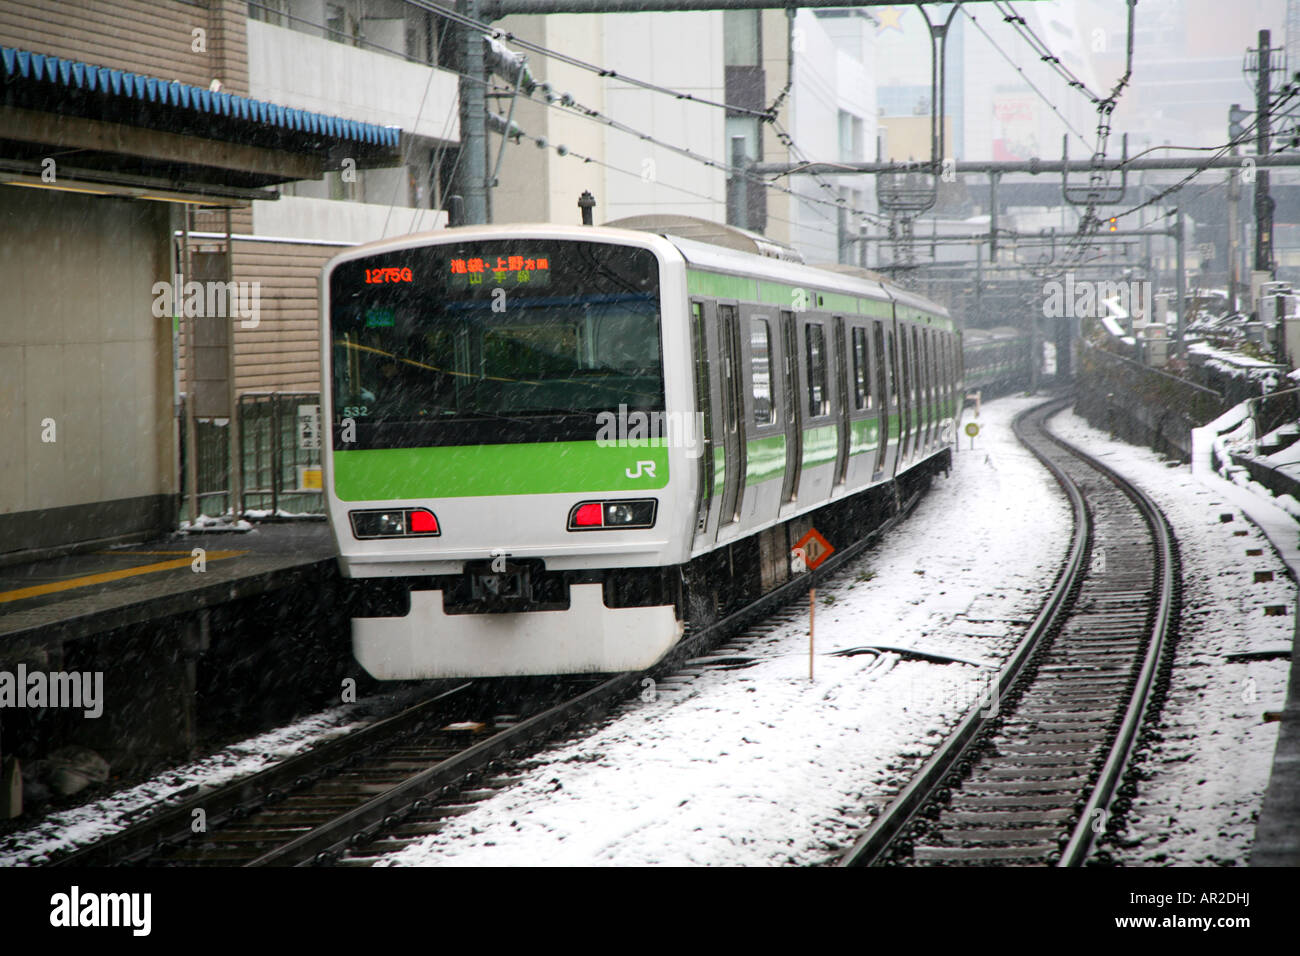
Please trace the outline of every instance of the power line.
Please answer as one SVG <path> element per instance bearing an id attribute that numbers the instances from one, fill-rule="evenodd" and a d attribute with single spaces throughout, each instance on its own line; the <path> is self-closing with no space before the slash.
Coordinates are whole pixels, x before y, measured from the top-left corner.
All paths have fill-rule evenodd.
<path id="1" fill-rule="evenodd" d="M 1058 117 L 1062 122 L 1080 141 L 1086 147 L 1091 148 L 1091 144 L 1070 120 L 1065 117 L 1056 106 L 1028 76 L 1025 72 L 1005 51 L 984 28 L 979 22 L 975 15 L 962 6 L 962 12 L 1007 62 L 1011 66 L 1019 73 L 1024 81 L 1038 96 Z"/>
<path id="2" fill-rule="evenodd" d="M 472 18 L 458 12 L 425 0 L 403 0 L 411 5 L 487 35 L 494 39 L 508 42 L 529 51 L 605 78 L 616 79 L 640 88 L 672 97 L 680 101 L 686 101 L 735 113 L 765 119 L 770 115 L 768 111 L 739 106 L 697 96 L 693 94 L 620 73 L 616 71 L 555 50 L 494 27 L 489 23 Z"/>
<path id="3" fill-rule="evenodd" d="M 1014 28 L 1039 55 L 1041 61 L 1048 64 L 1052 68 L 1066 81 L 1067 85 L 1080 91 L 1094 104 L 1101 102 L 1101 98 L 1093 92 L 1054 54 L 1046 43 L 1040 39 L 1028 24 L 1025 18 L 1017 13 L 1008 0 L 1004 3 L 995 2 L 994 6 L 1003 16 L 1004 21 L 1011 24 Z"/>

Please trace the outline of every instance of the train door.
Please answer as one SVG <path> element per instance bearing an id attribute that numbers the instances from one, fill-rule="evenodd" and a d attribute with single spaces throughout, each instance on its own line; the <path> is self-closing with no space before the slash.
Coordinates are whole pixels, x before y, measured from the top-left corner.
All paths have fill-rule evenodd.
<path id="1" fill-rule="evenodd" d="M 718 305 L 718 327 L 723 420 L 722 425 L 725 460 L 725 477 L 718 528 L 734 522 L 739 518 L 746 472 L 743 412 L 743 382 L 737 308 L 733 305 Z"/>
<path id="2" fill-rule="evenodd" d="M 890 443 L 890 424 L 892 385 L 891 378 L 891 366 L 886 340 L 887 333 L 882 322 L 877 320 L 872 323 L 872 346 L 873 374 L 872 387 L 877 400 L 878 418 L 878 442 L 873 474 L 873 481 L 882 477 L 886 466 L 886 457 Z"/>
<path id="3" fill-rule="evenodd" d="M 698 472 L 697 515 L 695 534 L 697 544 L 702 544 L 708 528 L 709 517 L 714 503 L 716 471 L 714 456 L 714 397 L 710 371 L 706 308 L 711 315 L 712 305 L 700 300 L 691 300 L 691 331 L 696 393 L 696 411 L 703 419 L 703 433 L 695 436 L 700 445 L 701 454 L 698 460 Z"/>
<path id="4" fill-rule="evenodd" d="M 836 315 L 833 319 L 834 355 L 833 363 L 836 379 L 835 391 L 838 398 L 838 446 L 833 486 L 845 485 L 848 469 L 851 433 L 850 422 L 851 407 L 848 392 L 848 352 L 844 318 Z"/>
<path id="5" fill-rule="evenodd" d="M 899 418 L 899 437 L 895 471 L 905 463 L 911 452 L 912 403 L 911 398 L 911 371 L 908 360 L 907 328 L 900 323 L 896 325 L 896 345 L 895 356 L 897 375 L 897 392 L 899 400 L 898 414 Z"/>
<path id="6" fill-rule="evenodd" d="M 741 336 L 743 380 L 745 387 L 744 426 L 746 478 L 741 509 L 742 518 L 749 524 L 776 519 L 780 506 L 781 479 L 786 465 L 784 415 L 780 393 L 779 353 L 774 332 L 778 328 L 771 311 L 763 307 L 745 306 L 741 313 Z"/>
<path id="7" fill-rule="evenodd" d="M 923 429 L 922 447 L 928 451 L 933 439 L 934 407 L 934 380 L 932 362 L 931 337 L 928 329 L 916 329 L 918 345 L 917 353 L 920 369 L 922 421 Z"/>
<path id="8" fill-rule="evenodd" d="M 782 311 L 780 315 L 780 331 L 782 376 L 783 380 L 786 464 L 780 501 L 783 506 L 796 500 L 802 461 L 801 424 L 802 420 L 801 393 L 798 382 L 798 371 L 797 327 L 792 312 Z"/>

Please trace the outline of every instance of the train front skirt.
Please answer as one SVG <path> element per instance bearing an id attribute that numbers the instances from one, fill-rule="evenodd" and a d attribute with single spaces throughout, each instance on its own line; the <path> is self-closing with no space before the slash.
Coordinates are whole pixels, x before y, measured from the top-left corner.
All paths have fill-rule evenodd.
<path id="1" fill-rule="evenodd" d="M 605 607 L 601 583 L 571 585 L 568 610 L 491 613 L 448 614 L 444 611 L 442 590 L 415 590 L 410 593 L 410 613 L 399 617 L 354 618 L 351 624 L 355 659 L 377 680 L 396 680 L 640 670 L 653 666 L 681 637 L 684 629 L 672 605 L 622 608 Z"/>

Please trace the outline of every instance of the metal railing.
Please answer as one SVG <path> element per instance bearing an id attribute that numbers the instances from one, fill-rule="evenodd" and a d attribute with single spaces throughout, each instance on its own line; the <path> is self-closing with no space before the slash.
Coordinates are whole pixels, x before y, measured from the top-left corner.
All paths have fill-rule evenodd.
<path id="1" fill-rule="evenodd" d="M 319 436 L 313 433 L 319 402 L 319 392 L 253 392 L 240 394 L 237 408 L 240 442 L 241 517 L 249 516 L 264 520 L 324 514 Z M 232 513 L 229 483 L 229 429 L 226 420 L 200 420 L 196 424 L 198 512 L 215 518 Z M 190 520 L 185 462 L 185 439 L 186 417 L 181 414 L 181 488 L 180 519 Z"/>
<path id="2" fill-rule="evenodd" d="M 1247 403 L 1255 429 L 1254 434 L 1258 440 L 1286 423 L 1300 421 L 1300 388 L 1292 388 L 1249 399 Z"/>

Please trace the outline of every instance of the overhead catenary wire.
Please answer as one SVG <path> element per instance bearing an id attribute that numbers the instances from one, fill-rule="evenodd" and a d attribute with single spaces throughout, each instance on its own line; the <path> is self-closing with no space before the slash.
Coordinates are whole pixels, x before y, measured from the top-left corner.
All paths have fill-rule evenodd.
<path id="1" fill-rule="evenodd" d="M 1045 63 L 1061 76 L 1070 87 L 1078 90 L 1094 104 L 1101 103 L 1101 97 L 1088 88 L 1086 84 L 1055 55 L 1045 41 L 1041 40 L 1028 24 L 1025 18 L 1016 11 L 1009 0 L 1002 2 L 995 1 L 994 6 L 1003 16 L 1004 21 L 1010 24 L 1026 41 L 1039 56 L 1041 61 Z"/>
<path id="2" fill-rule="evenodd" d="M 704 97 L 625 74 L 611 68 L 603 67 L 526 39 L 428 0 L 403 0 L 403 2 L 484 34 L 492 39 L 501 40 L 542 56 L 602 77 L 618 80 L 649 91 L 669 96 L 680 101 L 691 102 L 710 107 L 723 109 L 736 114 L 764 118 L 769 115 L 767 110 L 749 108 Z"/>
<path id="3" fill-rule="evenodd" d="M 1055 103 L 1028 77 L 1023 68 L 1015 62 L 979 22 L 975 15 L 962 6 L 961 11 L 1007 62 L 1011 66 L 1018 72 L 1023 80 L 1033 91 L 1077 138 L 1085 146 L 1091 148 L 1092 145 L 1071 121 L 1060 112 Z"/>

